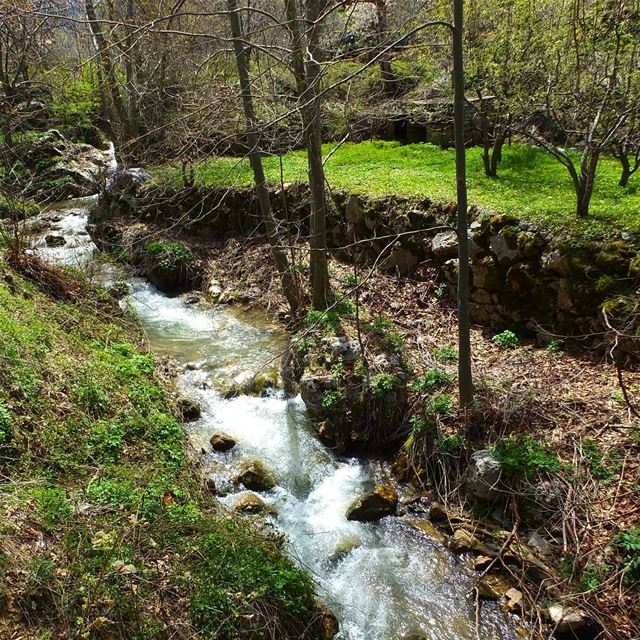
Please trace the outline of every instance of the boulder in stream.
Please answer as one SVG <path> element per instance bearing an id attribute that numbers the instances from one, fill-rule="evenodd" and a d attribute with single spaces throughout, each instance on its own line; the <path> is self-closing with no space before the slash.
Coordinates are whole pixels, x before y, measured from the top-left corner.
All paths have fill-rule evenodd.
<path id="1" fill-rule="evenodd" d="M 210 440 L 210 443 L 213 450 L 219 452 L 225 452 L 229 451 L 234 448 L 237 444 L 236 440 L 232 437 L 225 433 L 220 432 L 213 435 Z"/>
<path id="2" fill-rule="evenodd" d="M 63 236 L 50 234 L 45 236 L 45 241 L 48 247 L 58 247 L 66 245 L 66 240 Z"/>
<path id="3" fill-rule="evenodd" d="M 233 505 L 234 511 L 245 514 L 249 514 L 253 515 L 258 514 L 264 514 L 275 515 L 275 509 L 267 504 L 258 496 L 254 493 L 248 492 L 241 496 Z"/>
<path id="4" fill-rule="evenodd" d="M 201 416 L 201 408 L 192 398 L 182 397 L 177 400 L 177 408 L 180 419 L 184 422 L 192 422 L 198 420 Z"/>
<path id="5" fill-rule="evenodd" d="M 276 485 L 276 481 L 274 473 L 260 460 L 255 459 L 244 462 L 235 477 L 235 481 L 243 485 L 248 489 L 254 491 L 267 491 L 273 489 Z"/>
<path id="6" fill-rule="evenodd" d="M 396 490 L 389 486 L 383 485 L 379 485 L 374 491 L 355 500 L 347 509 L 346 516 L 348 520 L 366 522 L 376 521 L 386 516 L 395 514 L 398 501 L 398 496 Z"/>

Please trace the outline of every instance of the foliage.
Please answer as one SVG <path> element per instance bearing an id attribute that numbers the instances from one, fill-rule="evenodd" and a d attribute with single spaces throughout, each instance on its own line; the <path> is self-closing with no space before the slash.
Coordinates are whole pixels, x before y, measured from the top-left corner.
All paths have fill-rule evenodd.
<path id="1" fill-rule="evenodd" d="M 145 251 L 148 256 L 154 258 L 163 269 L 170 270 L 188 263 L 195 259 L 195 255 L 181 243 L 177 242 L 154 242 L 147 245 Z"/>
<path id="2" fill-rule="evenodd" d="M 506 330 L 492 337 L 492 342 L 493 342 L 503 349 L 511 349 L 516 348 L 519 344 L 519 339 L 513 331 L 509 330 Z"/>
<path id="3" fill-rule="evenodd" d="M 437 394 L 430 399 L 425 408 L 425 411 L 428 416 L 435 417 L 444 417 L 452 414 L 454 410 L 454 403 L 452 397 L 448 394 Z"/>
<path id="4" fill-rule="evenodd" d="M 334 414 L 338 413 L 342 410 L 344 399 L 344 392 L 341 390 L 331 390 L 324 393 L 322 400 L 322 409 L 329 414 Z"/>
<path id="5" fill-rule="evenodd" d="M 317 310 L 310 310 L 305 317 L 305 323 L 308 327 L 315 328 L 317 327 L 322 329 L 325 333 L 334 333 L 340 328 L 340 319 L 337 313 L 332 310 L 323 311 Z"/>
<path id="6" fill-rule="evenodd" d="M 437 361 L 442 362 L 448 362 L 457 360 L 458 356 L 457 350 L 451 345 L 445 345 L 438 348 L 433 349 L 433 356 Z"/>
<path id="7" fill-rule="evenodd" d="M 453 382 L 453 376 L 439 369 L 434 369 L 429 371 L 424 375 L 413 381 L 411 386 L 415 391 L 424 392 L 430 391 L 439 386 L 447 386 Z"/>
<path id="8" fill-rule="evenodd" d="M 394 351 L 399 351 L 403 345 L 403 338 L 399 331 L 395 328 L 395 324 L 391 319 L 381 316 L 373 318 L 373 321 L 364 325 L 364 329 L 371 334 L 380 338 L 382 348 Z"/>
<path id="9" fill-rule="evenodd" d="M 459 434 L 451 434 L 453 435 L 440 436 L 435 442 L 435 449 L 444 454 L 456 457 L 460 456 L 463 451 L 468 450 L 470 446 L 467 440 Z"/>
<path id="10" fill-rule="evenodd" d="M 640 580 L 640 525 L 636 527 L 629 529 L 618 534 L 614 537 L 614 541 L 624 554 L 624 583 L 629 586 Z"/>
<path id="11" fill-rule="evenodd" d="M 383 398 L 391 392 L 392 392 L 399 382 L 399 380 L 397 376 L 390 374 L 380 373 L 371 377 L 369 385 L 373 397 L 378 399 Z"/>
<path id="12" fill-rule="evenodd" d="M 612 455 L 608 455 L 600 450 L 595 440 L 585 438 L 582 442 L 582 453 L 587 462 L 590 472 L 594 478 L 605 481 L 613 478 L 618 474 L 621 468 L 621 462 L 616 452 Z"/>
<path id="13" fill-rule="evenodd" d="M 545 348 L 545 352 L 549 354 L 555 354 L 562 353 L 564 346 L 564 341 L 560 339 L 552 339 Z"/>
<path id="14" fill-rule="evenodd" d="M 552 475 L 561 472 L 565 466 L 549 445 L 528 435 L 515 435 L 502 439 L 491 447 L 491 452 L 501 464 L 506 473 L 521 477 L 525 479 L 531 479 L 545 474 Z"/>

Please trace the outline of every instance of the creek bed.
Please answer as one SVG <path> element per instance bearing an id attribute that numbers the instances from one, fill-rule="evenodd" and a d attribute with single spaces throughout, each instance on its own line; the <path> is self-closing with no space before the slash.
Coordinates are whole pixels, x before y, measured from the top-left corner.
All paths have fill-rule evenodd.
<path id="1" fill-rule="evenodd" d="M 178 380 L 182 393 L 196 400 L 202 407 L 202 417 L 187 427 L 195 447 L 204 451 L 203 464 L 219 490 L 221 502 L 231 506 L 245 493 L 232 479 L 243 460 L 258 459 L 275 471 L 277 487 L 259 495 L 278 514 L 269 518 L 272 527 L 285 536 L 285 550 L 316 580 L 318 596 L 340 620 L 339 640 L 401 640 L 414 637 L 435 640 L 510 640 L 517 637 L 518 621 L 504 614 L 497 603 L 482 603 L 479 626 L 472 592 L 476 574 L 463 557 L 452 554 L 440 543 L 415 531 L 403 518 L 388 517 L 375 524 L 348 521 L 344 513 L 351 502 L 388 476 L 384 464 L 372 459 L 340 458 L 320 443 L 309 424 L 302 399 L 273 390 L 260 397 L 242 395 L 226 400 L 224 390 L 233 382 L 276 371 L 288 336 L 258 312 L 194 301 L 188 297 L 167 297 L 143 279 L 130 278 L 127 304 L 138 314 L 155 352 L 172 357 L 185 367 Z M 35 248 L 45 259 L 95 272 L 102 281 L 113 282 L 113 270 L 104 268 L 86 231 L 90 199 L 58 206 L 38 219 L 40 237 Z M 219 431 L 230 435 L 239 444 L 227 453 L 213 453 L 208 440 Z M 50 248 L 43 238 L 52 233 L 65 237 L 65 245 Z"/>

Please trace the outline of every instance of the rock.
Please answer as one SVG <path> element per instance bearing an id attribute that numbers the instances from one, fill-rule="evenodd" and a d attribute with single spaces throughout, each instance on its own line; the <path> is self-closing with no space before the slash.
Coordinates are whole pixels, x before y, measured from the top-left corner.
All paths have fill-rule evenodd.
<path id="1" fill-rule="evenodd" d="M 321 640 L 331 640 L 339 633 L 339 623 L 337 617 L 323 604 L 319 602 L 316 602 L 316 610 L 317 608 L 321 629 Z"/>
<path id="2" fill-rule="evenodd" d="M 559 604 L 553 604 L 547 608 L 547 614 L 558 633 L 573 633 L 587 626 L 589 619 L 586 613 L 579 609 L 564 607 Z"/>
<path id="3" fill-rule="evenodd" d="M 183 422 L 192 422 L 198 420 L 201 416 L 201 408 L 193 399 L 182 397 L 177 400 L 177 407 L 180 417 Z"/>
<path id="4" fill-rule="evenodd" d="M 429 517 L 433 522 L 440 523 L 449 523 L 449 515 L 445 507 L 439 503 L 434 501 L 430 504 L 429 509 Z"/>
<path id="5" fill-rule="evenodd" d="M 46 235 L 45 240 L 47 246 L 52 247 L 58 247 L 66 245 L 66 240 L 63 236 L 55 235 Z"/>
<path id="6" fill-rule="evenodd" d="M 500 600 L 509 591 L 510 587 L 509 583 L 503 578 L 497 575 L 488 575 L 482 577 L 477 584 L 478 594 L 481 598 L 492 600 Z"/>
<path id="7" fill-rule="evenodd" d="M 473 568 L 477 571 L 483 571 L 487 569 L 491 564 L 493 560 L 487 556 L 480 555 L 474 558 L 472 562 Z"/>
<path id="8" fill-rule="evenodd" d="M 338 337 L 327 337 L 322 340 L 324 346 L 331 351 L 332 358 L 342 358 L 345 364 L 350 364 L 356 361 L 360 355 L 360 343 L 356 340 L 351 340 L 345 336 L 340 336 Z"/>
<path id="9" fill-rule="evenodd" d="M 227 434 L 223 433 L 216 433 L 211 437 L 210 442 L 211 446 L 214 451 L 221 452 L 226 452 L 234 448 L 237 444 L 236 440 Z"/>
<path id="10" fill-rule="evenodd" d="M 432 241 L 432 252 L 435 257 L 440 260 L 446 260 L 457 257 L 458 251 L 458 243 L 456 231 L 445 231 L 436 235 Z"/>
<path id="11" fill-rule="evenodd" d="M 379 485 L 372 493 L 357 499 L 348 507 L 346 514 L 347 520 L 366 522 L 376 521 L 384 517 L 395 514 L 398 501 L 398 496 L 396 491 L 391 487 L 383 485 Z"/>
<path id="12" fill-rule="evenodd" d="M 148 173 L 140 168 L 131 168 L 115 172 L 108 182 L 105 191 L 106 195 L 115 199 L 129 199 L 139 197 L 143 189 L 151 179 Z"/>
<path id="13" fill-rule="evenodd" d="M 326 414 L 322 404 L 326 391 L 335 391 L 338 387 L 338 380 L 333 376 L 323 376 L 305 375 L 300 382 L 300 388 L 301 396 L 305 404 L 311 420 L 322 420 Z"/>
<path id="14" fill-rule="evenodd" d="M 513 588 L 509 588 L 505 594 L 506 601 L 503 607 L 508 613 L 522 613 L 523 609 L 524 602 L 523 597 L 523 593 L 517 589 Z"/>
<path id="15" fill-rule="evenodd" d="M 276 485 L 275 475 L 265 464 L 258 460 L 245 461 L 233 480 L 244 485 L 247 489 L 255 491 L 267 491 L 273 489 Z"/>
<path id="16" fill-rule="evenodd" d="M 208 295 L 212 298 L 214 302 L 218 302 L 223 293 L 223 289 L 219 281 L 213 279 L 210 283 L 207 291 Z"/>
<path id="17" fill-rule="evenodd" d="M 217 489 L 215 481 L 213 478 L 207 478 L 205 482 L 206 489 L 212 494 L 217 494 Z"/>
<path id="18" fill-rule="evenodd" d="M 443 545 L 445 541 L 445 535 L 428 520 L 423 518 L 410 518 L 408 519 L 403 519 L 403 521 L 412 528 L 418 531 L 419 533 L 424 534 L 430 539 Z"/>
<path id="19" fill-rule="evenodd" d="M 498 489 L 502 470 L 500 462 L 487 450 L 475 451 L 471 457 L 471 461 L 466 470 L 464 481 L 467 492 L 474 497 L 483 500 L 493 500 L 500 496 L 500 492 Z"/>
<path id="20" fill-rule="evenodd" d="M 469 532 L 462 528 L 460 528 L 455 530 L 449 541 L 449 547 L 453 552 L 460 553 L 474 550 L 479 545 L 479 541 Z"/>
<path id="21" fill-rule="evenodd" d="M 248 492 L 235 501 L 233 505 L 234 512 L 248 514 L 264 514 L 262 513 L 273 515 L 275 514 L 275 509 L 267 505 L 260 497 L 253 493 Z"/>

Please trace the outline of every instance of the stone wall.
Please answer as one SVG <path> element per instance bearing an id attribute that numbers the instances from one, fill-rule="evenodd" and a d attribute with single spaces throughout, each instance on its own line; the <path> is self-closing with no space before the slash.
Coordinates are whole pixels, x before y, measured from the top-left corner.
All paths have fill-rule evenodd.
<path id="1" fill-rule="evenodd" d="M 472 208 L 469 214 L 472 269 L 471 312 L 473 320 L 484 325 L 533 332 L 543 340 L 572 337 L 587 346 L 609 347 L 615 328 L 624 334 L 617 339 L 617 351 L 624 356 L 638 353 L 638 288 L 640 284 L 640 239 L 629 231 L 611 239 L 597 238 L 582 240 L 556 236 L 535 225 L 523 222 L 510 215 L 491 215 Z M 373 198 L 334 191 L 327 225 L 329 246 L 338 257 L 409 274 L 421 263 L 431 261 L 438 265 L 451 296 L 455 297 L 457 270 L 457 243 L 453 229 L 456 206 L 394 196 Z M 132 189 L 106 191 L 93 218 L 98 225 L 114 217 L 124 216 L 167 226 L 177 224 L 199 236 L 220 237 L 253 234 L 261 231 L 258 202 L 252 189 L 160 188 L 139 185 Z M 287 228 L 292 237 L 306 234 L 309 211 L 308 189 L 302 185 L 290 185 L 271 193 L 275 216 L 288 222 Z"/>

